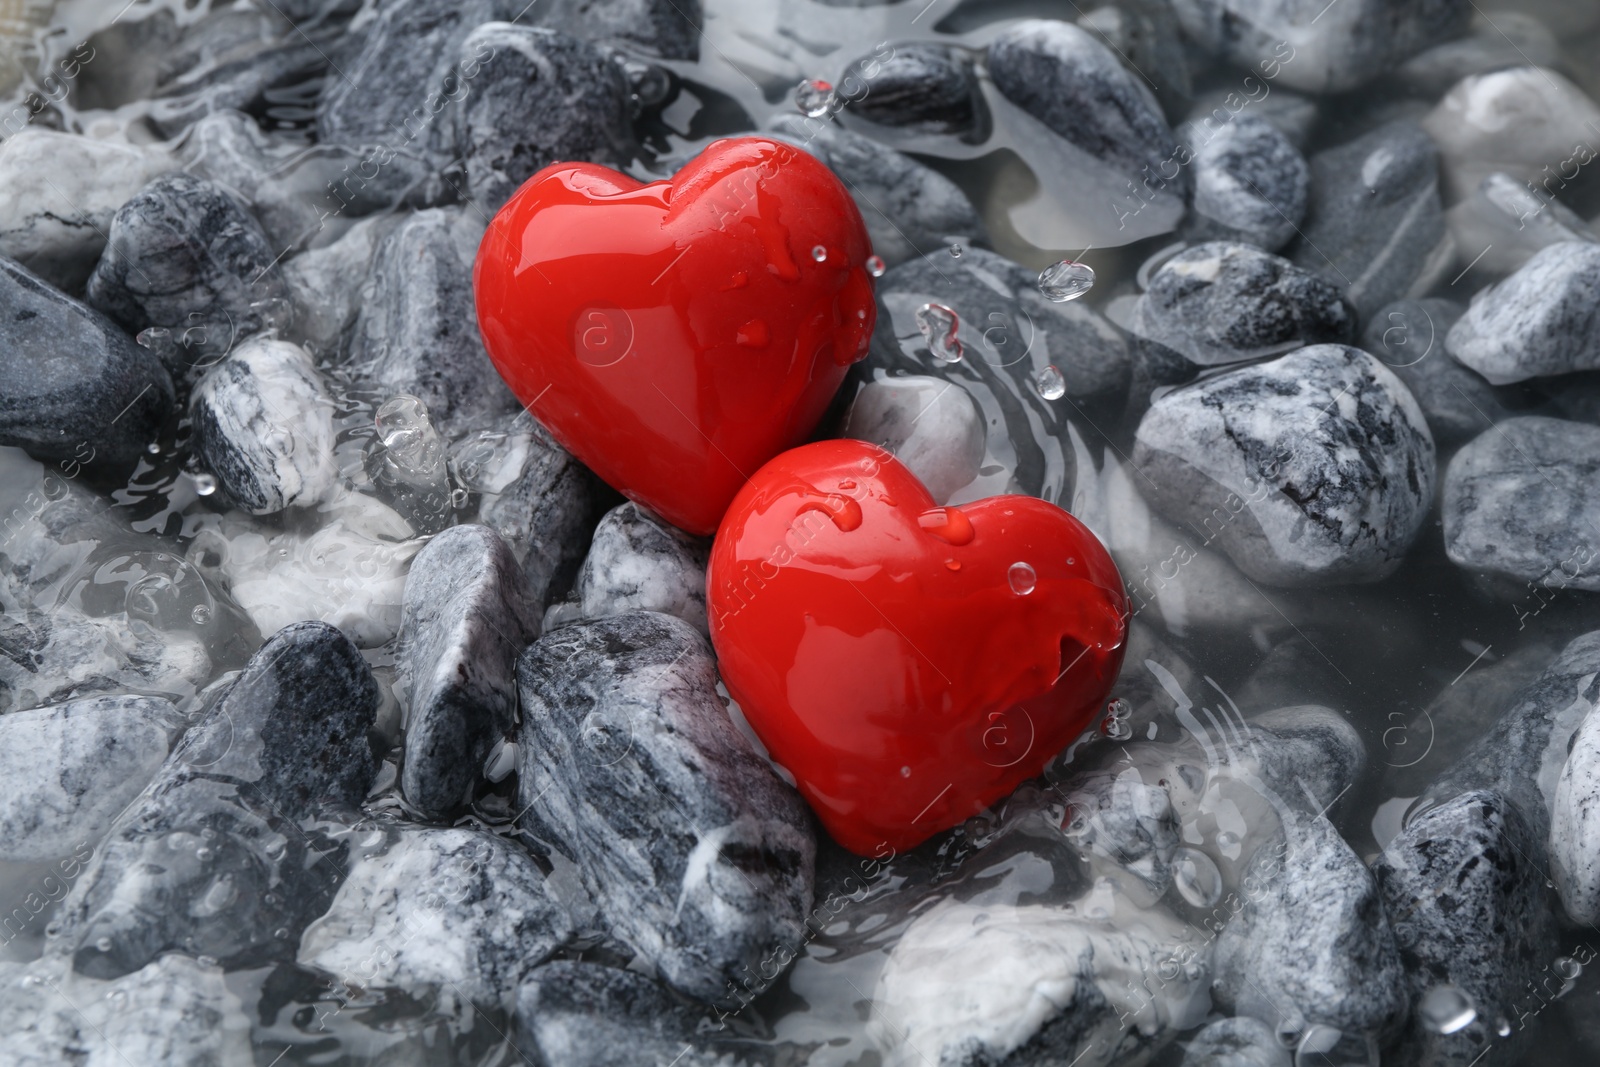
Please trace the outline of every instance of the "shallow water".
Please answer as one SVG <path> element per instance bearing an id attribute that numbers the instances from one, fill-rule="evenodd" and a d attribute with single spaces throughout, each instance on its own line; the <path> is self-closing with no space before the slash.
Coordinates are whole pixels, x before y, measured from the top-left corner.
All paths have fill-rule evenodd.
<path id="1" fill-rule="evenodd" d="M 1264 593 L 1282 622 L 1186 648 L 1217 692 L 1188 694 L 1199 704 L 1223 705 L 1285 636 L 1303 639 L 1336 704 L 1362 732 L 1375 771 L 1360 793 L 1345 799 L 1340 829 L 1358 853 L 1370 859 L 1392 837 L 1420 787 L 1398 788 L 1444 766 L 1436 724 L 1421 712 L 1441 693 L 1536 642 L 1558 645 L 1595 624 L 1589 595 L 1562 592 L 1531 617 L 1471 584 L 1445 557 L 1435 517 L 1394 579 L 1366 587 Z M 827 1067 L 871 1067 L 883 1061 L 869 1034 L 872 996 L 890 947 L 962 869 L 955 896 L 997 904 L 1082 901 L 1093 876 L 1064 854 L 1056 864 L 1006 844 L 1027 837 L 1027 819 L 1046 819 L 1018 798 L 1007 809 L 877 869 L 824 844 L 809 941 L 779 985 L 725 1022 L 736 1032 L 778 1048 L 778 1063 Z M 661 176 L 717 136 L 749 130 L 773 114 L 818 108 L 818 99 L 795 101 L 795 86 L 810 78 L 840 83 L 849 61 L 909 42 L 935 39 L 980 49 L 1005 21 L 1030 14 L 1077 18 L 1078 5 L 1047 0 L 913 0 L 878 9 L 798 1 L 709 0 L 700 61 L 667 64 L 683 81 L 682 93 L 662 114 L 631 170 L 639 177 Z M 1055 139 L 983 82 L 993 128 L 977 143 L 876 129 L 845 112 L 838 120 L 910 152 L 958 182 L 983 212 L 996 250 L 1035 269 L 1069 258 L 1093 267 L 1098 281 L 1084 301 L 1104 310 L 1134 292 L 1141 265 L 1172 241 L 1151 216 L 1122 231 L 1102 204 L 1084 205 L 1082 173 L 1054 151 Z M 205 531 L 217 521 L 205 479 L 183 469 L 181 437 L 146 459 L 126 486 L 106 488 L 141 541 L 107 540 L 86 553 L 52 591 L 56 603 L 99 616 L 125 611 L 143 625 L 198 637 L 213 654 L 213 680 L 243 664 L 260 637 L 219 589 Z M 515 1063 L 519 1057 L 501 1038 L 508 1022 L 501 1009 L 355 989 L 302 968 L 286 967 L 231 973 L 228 986 L 251 1011 L 258 1064 Z M 29 45 L 14 50 L 29 68 L 50 70 L 93 32 L 164 9 L 188 25 L 211 11 L 211 0 L 64 0 L 16 5 L 34 27 Z M 383 496 L 368 463 L 377 397 L 363 394 L 333 372 L 340 466 L 352 490 Z M 27 108 L 30 87 L 51 99 L 40 120 L 105 137 L 119 130 L 138 140 L 141 103 L 112 112 L 79 109 L 54 83 L 32 78 L 9 88 L 0 115 Z M 25 961 L 41 953 L 55 895 L 48 864 L 0 866 L 0 901 L 48 898 L 0 951 L 0 960 Z M 1345 96 L 1321 118 L 1306 155 L 1370 123 L 1384 89 Z M 1592 94 L 1600 85 L 1600 34 L 1559 34 L 1565 65 Z M 266 119 L 288 136 L 304 136 L 317 86 L 311 82 L 279 92 Z M 481 801 L 473 822 L 510 833 L 511 789 Z M 1573 1062 L 1562 1028 L 1552 1025 L 1526 1063 Z M 376 817 L 404 813 L 390 762 L 368 807 Z M 1085 442 L 1089 456 L 1125 447 L 1121 430 Z M 1545 0 L 1554 26 L 1588 5 Z M 475 504 L 453 498 L 440 521 L 471 519 Z M 1600 983 L 1584 974 L 1568 997 L 1595 997 Z M 0 27 L 19 40 L 25 28 L 0 8 Z M 1081 759 L 1116 742 L 1098 736 L 1078 751 Z M 369 654 L 381 677 L 390 673 L 387 650 Z M 992 851 L 993 863 L 962 864 L 979 847 Z M 109 48 L 92 63 L 132 63 Z M 393 739 L 398 726 L 391 702 L 383 725 Z M 1229 88 L 1226 73 L 1196 89 Z M 196 714 L 203 698 L 196 691 L 183 709 Z M 1176 1045 L 1157 1062 L 1177 1062 Z"/>

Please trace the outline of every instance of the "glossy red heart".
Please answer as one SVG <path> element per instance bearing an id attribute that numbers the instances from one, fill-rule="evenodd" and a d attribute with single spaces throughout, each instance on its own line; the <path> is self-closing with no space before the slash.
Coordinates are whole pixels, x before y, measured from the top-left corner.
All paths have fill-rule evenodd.
<path id="1" fill-rule="evenodd" d="M 1127 602 L 1115 563 L 1093 534 L 1067 512 L 1032 496 L 996 496 L 958 507 L 938 507 L 916 476 L 885 451 L 857 440 L 818 442 L 784 453 L 763 467 L 735 498 L 716 536 L 707 577 L 711 634 L 727 688 L 774 759 L 788 769 L 835 841 L 862 855 L 902 850 L 976 814 L 1032 777 L 1091 724 L 1106 699 L 1122 662 Z"/>
<path id="2" fill-rule="evenodd" d="M 826 167 L 802 150 L 760 137 L 716 141 L 669 180 L 646 184 L 593 164 L 556 164 L 526 182 L 493 220 L 479 248 L 474 277 L 479 324 L 488 352 L 510 388 L 560 443 L 617 490 L 691 533 L 711 534 L 740 486 L 763 462 L 808 437 L 852 363 L 865 355 L 876 318 L 866 230 L 850 194 Z"/>

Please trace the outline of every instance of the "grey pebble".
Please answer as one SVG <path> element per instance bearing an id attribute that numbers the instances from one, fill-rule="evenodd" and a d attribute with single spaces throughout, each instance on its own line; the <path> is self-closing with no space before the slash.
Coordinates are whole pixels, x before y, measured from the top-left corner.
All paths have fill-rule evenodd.
<path id="1" fill-rule="evenodd" d="M 1394 75 L 1403 84 L 1426 97 L 1436 99 L 1465 77 L 1529 63 L 1548 67 L 1558 64 L 1559 49 L 1555 34 L 1534 14 L 1502 7 L 1491 16 L 1481 11 L 1475 12 L 1469 34 L 1436 44 L 1413 56 L 1395 70 Z"/>
<path id="2" fill-rule="evenodd" d="M 1265 845 L 1248 865 L 1240 889 L 1244 906 L 1219 935 L 1215 955 L 1218 999 L 1242 1013 L 1297 1031 L 1317 1023 L 1343 1032 L 1384 1038 L 1402 1023 L 1408 1010 L 1405 980 L 1400 954 L 1373 876 L 1325 817 L 1282 809 L 1281 847 Z"/>
<path id="3" fill-rule="evenodd" d="M 189 384 L 238 342 L 265 328 L 287 303 L 287 292 L 273 267 L 282 249 L 272 247 L 261 227 L 232 194 L 214 182 L 179 171 L 155 179 L 119 209 L 112 222 L 107 247 L 87 285 L 87 301 L 134 335 L 151 326 L 171 331 L 173 344 L 166 355 L 173 378 Z"/>
<path id="4" fill-rule="evenodd" d="M 377 765 L 367 737 L 379 700 L 378 688 L 358 650 L 338 630 L 321 622 L 296 623 L 273 635 L 185 738 L 142 793 L 123 813 L 60 909 L 61 932 L 50 954 L 71 957 L 78 974 L 111 979 L 136 971 L 169 950 L 212 957 L 227 967 L 253 966 L 291 956 L 302 927 L 326 910 L 338 883 L 344 848 L 312 824 L 322 803 L 352 807 L 365 797 Z"/>
<path id="5" fill-rule="evenodd" d="M 519 794 L 522 828 L 579 865 L 585 889 L 595 901 L 606 926 L 674 987 L 709 1003 L 731 1005 L 762 990 L 800 948 L 805 914 L 812 903 L 815 844 L 806 805 L 745 742 L 716 692 L 717 681 L 709 644 L 690 625 L 668 615 L 638 612 L 554 630 L 529 648 L 517 665 L 522 709 Z"/>
<path id="6" fill-rule="evenodd" d="M 212 661 L 204 644 L 193 634 L 154 631 L 150 626 L 133 627 L 125 613 L 92 617 L 67 604 L 45 611 L 34 609 L 11 611 L 0 623 L 0 712 L 58 703 L 94 694 L 128 690 L 180 700 L 192 696 L 211 676 Z"/>
<path id="7" fill-rule="evenodd" d="M 705 579 L 710 543 L 671 527 L 631 501 L 606 512 L 595 529 L 591 545 L 577 576 L 571 602 L 554 605 L 546 615 L 546 628 L 641 611 L 659 612 L 680 618 L 703 633 L 708 631 Z"/>
<path id="8" fill-rule="evenodd" d="M 92 697 L 0 716 L 0 859 L 10 862 L 35 862 L 69 855 L 77 845 L 91 845 L 101 837 L 119 813 L 140 792 L 164 762 L 181 718 L 171 702 L 157 697 L 128 695 Z"/>
<path id="9" fill-rule="evenodd" d="M 585 161 L 617 165 L 631 153 L 627 86 L 619 66 L 586 41 L 555 30 L 492 22 L 478 27 L 460 44 L 460 66 L 465 70 L 481 54 L 493 57 L 466 86 L 466 100 L 451 116 L 456 125 L 456 151 L 465 162 L 468 196 L 486 216 L 493 215 L 526 180 L 550 163 Z"/>
<path id="10" fill-rule="evenodd" d="M 1271 584 L 1304 586 L 1380 580 L 1394 571 L 1420 529 L 1434 498 L 1435 449 L 1420 409 L 1403 384 L 1371 355 L 1340 345 L 1315 345 L 1264 363 L 1219 374 L 1160 396 L 1138 426 L 1133 459 L 1148 481 L 1141 484 L 1155 509 L 1219 547 L 1251 578 Z"/>
<path id="11" fill-rule="evenodd" d="M 1537 612 L 1544 600 L 1533 596 L 1534 588 L 1600 590 L 1600 504 L 1590 490 L 1600 466 L 1600 427 L 1541 416 L 1510 418 L 1483 432 L 1459 450 L 1446 469 L 1443 486 L 1442 518 L 1446 551 L 1453 562 L 1468 570 L 1506 575 L 1528 585 L 1529 608 Z"/>
<path id="12" fill-rule="evenodd" d="M 491 363 L 478 331 L 469 266 L 458 251 L 452 212 L 432 208 L 406 217 L 378 245 L 371 268 L 375 291 L 359 313 L 351 344 L 350 360 L 363 368 L 371 385 L 391 395 L 407 394 L 421 399 L 436 427 L 446 438 L 467 429 L 486 427 L 502 416 L 519 411 L 520 406 Z"/>
<path id="13" fill-rule="evenodd" d="M 1198 95 L 1187 117 L 1187 122 L 1219 128 L 1233 119 L 1246 115 L 1264 120 L 1280 131 L 1297 150 L 1305 150 L 1319 117 L 1319 108 L 1314 98 L 1274 84 L 1264 95 L 1246 95 L 1233 88 L 1223 87 Z"/>
<path id="14" fill-rule="evenodd" d="M 414 991 L 433 986 L 483 1005 L 510 1003 L 522 981 L 572 935 L 572 921 L 552 894 L 536 861 L 515 842 L 488 832 L 462 827 L 440 829 L 407 827 L 388 828 L 383 845 L 356 858 L 327 912 L 308 926 L 300 940 L 298 963 L 321 968 L 351 985 L 393 987 Z"/>
<path id="15" fill-rule="evenodd" d="M 1405 961 L 1413 1017 L 1392 1054 L 1397 1062 L 1457 1066 L 1514 1064 L 1527 1048 L 1525 1010 L 1537 1012 L 1544 1002 L 1534 996 L 1532 982 L 1558 953 L 1553 921 L 1544 900 L 1543 847 L 1524 810 L 1495 790 L 1467 791 L 1415 813 L 1374 864 L 1386 910 Z M 1433 987 L 1452 984 L 1469 998 L 1476 1017 L 1451 1034 L 1430 1030 L 1414 1006 Z M 1496 1030 L 1502 1022 L 1518 1026 L 1511 1042 L 1500 1040 Z"/>
<path id="16" fill-rule="evenodd" d="M 218 480 L 220 487 L 247 512 L 259 515 L 273 514 L 290 507 L 308 507 L 326 498 L 340 482 L 335 454 L 334 405 L 308 352 L 289 342 L 259 337 L 246 342 L 205 373 L 192 392 L 190 407 L 196 457 Z"/>
<path id="17" fill-rule="evenodd" d="M 1293 246 L 1288 258 L 1339 286 L 1364 318 L 1396 298 L 1421 294 L 1447 273 L 1454 251 L 1444 219 L 1438 188 L 1438 152 L 1428 135 L 1413 122 L 1398 121 L 1311 156 L 1311 194 L 1300 240 Z"/>
<path id="18" fill-rule="evenodd" d="M 1186 1043 L 1185 1055 L 1180 1067 L 1291 1067 L 1290 1051 L 1284 1048 L 1273 1028 L 1257 1019 L 1245 1015 L 1218 1019 L 1210 1023 Z"/>
<path id="19" fill-rule="evenodd" d="M 933 43 L 896 44 L 886 57 L 875 52 L 851 62 L 837 81 L 837 90 L 848 103 L 848 112 L 880 125 L 928 133 L 962 134 L 976 132 L 982 113 L 981 98 L 971 56 L 962 49 Z"/>
<path id="20" fill-rule="evenodd" d="M 693 61 L 698 58 L 704 19 L 701 0 L 548 0 L 527 12 L 531 23 L 554 28 L 585 39 L 617 45 L 630 52 L 641 52 L 658 58 Z M 507 10 L 520 11 L 523 5 L 518 2 L 501 11 L 500 17 L 508 18 Z"/>
<path id="21" fill-rule="evenodd" d="M 1381 361 L 1404 382 L 1422 409 L 1435 442 L 1442 449 L 1458 446 L 1513 414 L 1508 404 L 1513 398 L 1498 390 L 1475 371 L 1461 364 L 1449 352 L 1444 339 L 1465 310 L 1461 305 L 1437 297 L 1418 300 L 1401 300 L 1384 306 L 1369 319 L 1362 338 L 1362 347 Z"/>
<path id="22" fill-rule="evenodd" d="M 16 262 L 0 256 L 0 445 L 17 445 L 42 462 L 60 462 L 74 474 L 86 464 L 108 468 L 131 467 L 157 439 L 172 412 L 175 397 L 171 377 L 158 360 L 101 315 L 59 291 Z"/>
<path id="23" fill-rule="evenodd" d="M 370 291 L 369 267 L 377 247 L 398 222 L 399 216 L 381 215 L 359 220 L 331 242 L 288 257 L 279 267 L 294 309 L 293 321 L 286 331 L 291 338 L 316 354 L 338 354 L 363 305 L 363 295 Z"/>
<path id="24" fill-rule="evenodd" d="M 985 452 L 987 432 L 980 410 L 967 390 L 953 383 L 923 374 L 879 378 L 862 385 L 852 402 L 842 436 L 872 443 L 894 454 L 927 487 L 936 504 L 946 504 L 955 493 L 978 478 Z"/>
<path id="25" fill-rule="evenodd" d="M 1191 214 L 1185 228 L 1191 238 L 1201 240 L 1233 240 L 1255 245 L 1267 252 L 1276 252 L 1295 237 L 1306 210 L 1310 180 L 1309 165 L 1289 138 L 1267 120 L 1254 114 L 1240 114 L 1214 130 L 1203 123 L 1187 123 L 1178 129 L 1177 138 L 1193 154 L 1193 192 Z"/>
<path id="26" fill-rule="evenodd" d="M 538 636 L 541 604 L 528 593 L 527 580 L 504 540 L 491 527 L 461 524 L 436 534 L 412 561 L 406 581 L 396 660 L 398 688 L 406 694 L 406 722 L 401 786 L 406 800 L 427 818 L 445 819 L 471 797 L 493 745 L 514 732 L 516 704 L 515 666 L 518 654 Z"/>
<path id="27" fill-rule="evenodd" d="M 862 214 L 875 253 L 892 266 L 931 250 L 940 251 L 951 238 L 982 243 L 988 238 L 977 209 L 959 186 L 931 168 L 861 134 L 846 130 L 834 123 L 793 114 L 781 114 L 768 121 L 765 131 L 816 156 L 843 180 Z"/>
<path id="28" fill-rule="evenodd" d="M 1494 384 L 1506 384 L 1534 377 L 1600 368 L 1600 318 L 1592 313 L 1600 296 L 1600 243 L 1567 241 L 1544 248 L 1503 281 L 1479 294 L 1445 339 L 1450 354 Z"/>
<path id="29" fill-rule="evenodd" d="M 1551 815 L 1550 846 L 1553 879 L 1568 916 L 1575 922 L 1592 926 L 1600 916 L 1600 716 L 1590 713 L 1574 735 L 1554 793 Z"/>
<path id="30" fill-rule="evenodd" d="M 1469 277 L 1489 277 L 1498 280 L 1518 270 L 1539 252 L 1555 244 L 1574 241 L 1596 243 L 1596 235 L 1582 218 L 1557 200 L 1540 196 L 1527 184 L 1499 171 L 1487 175 L 1472 194 L 1447 211 L 1447 221 L 1457 248 L 1457 260 Z"/>
<path id="31" fill-rule="evenodd" d="M 1335 287 L 1317 275 L 1251 245 L 1216 240 L 1182 251 L 1153 273 L 1135 311 L 1133 328 L 1140 336 L 1167 346 L 1201 367 L 1225 365 L 1311 345 L 1347 343 L 1353 339 L 1356 315 Z"/>
<path id="32" fill-rule="evenodd" d="M 1170 4 L 1162 0 L 1118 0 L 1076 11 L 1076 24 L 1100 38 L 1123 62 L 1128 69 L 1150 84 L 1156 98 L 1168 116 L 1181 116 L 1190 105 L 1193 94 L 1191 52 Z"/>

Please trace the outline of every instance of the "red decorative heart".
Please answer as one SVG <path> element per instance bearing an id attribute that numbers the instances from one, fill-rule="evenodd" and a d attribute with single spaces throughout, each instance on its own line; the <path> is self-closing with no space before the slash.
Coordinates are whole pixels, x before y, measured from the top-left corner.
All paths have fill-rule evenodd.
<path id="1" fill-rule="evenodd" d="M 860 854 L 905 849 L 974 815 L 1034 776 L 1092 722 L 1115 680 L 1123 655 L 1127 602 L 1115 563 L 1093 534 L 1067 512 L 1034 497 L 1001 495 L 958 507 L 939 507 L 914 475 L 887 452 L 857 440 L 819 442 L 784 453 L 764 466 L 735 498 L 715 538 L 707 581 L 712 635 L 724 682 L 774 759 L 789 770 L 835 841 Z"/>
<path id="2" fill-rule="evenodd" d="M 865 355 L 876 318 L 872 284 L 865 264 L 872 253 L 864 224 L 847 190 L 826 167 L 802 150 L 760 137 L 715 141 L 670 180 L 646 184 L 594 164 L 556 164 L 538 173 L 499 211 L 479 247 L 474 280 L 480 329 L 490 356 L 512 390 L 564 447 L 622 493 L 692 533 L 711 534 L 740 486 L 764 461 L 808 437 L 852 363 Z"/>

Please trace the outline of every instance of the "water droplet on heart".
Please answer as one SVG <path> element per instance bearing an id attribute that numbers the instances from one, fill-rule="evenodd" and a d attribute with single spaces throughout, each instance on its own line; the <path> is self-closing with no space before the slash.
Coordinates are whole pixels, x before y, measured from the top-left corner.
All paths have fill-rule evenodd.
<path id="1" fill-rule="evenodd" d="M 1199 908 L 1211 907 L 1220 898 L 1224 887 L 1222 877 L 1216 865 L 1203 851 L 1181 846 L 1173 856 L 1172 869 L 1174 884 L 1182 898 L 1192 906 Z"/>
<path id="2" fill-rule="evenodd" d="M 1015 562 L 1008 568 L 1008 581 L 1013 591 L 1019 595 L 1027 595 L 1035 590 L 1037 583 L 1037 576 L 1033 567 L 1025 562 Z"/>
<path id="3" fill-rule="evenodd" d="M 935 359 L 947 363 L 960 362 L 964 354 L 962 342 L 958 339 L 959 319 L 954 310 L 944 305 L 930 302 L 919 307 L 915 314 L 917 326 Z"/>
<path id="4" fill-rule="evenodd" d="M 797 517 L 812 511 L 821 511 L 841 532 L 850 532 L 860 527 L 863 517 L 863 513 L 859 503 L 852 499 L 834 494 L 828 495 L 816 494 L 801 504 L 797 511 Z"/>
<path id="5" fill-rule="evenodd" d="M 736 336 L 736 342 L 742 346 L 754 348 L 766 347 L 770 339 L 769 329 L 763 320 L 757 319 L 746 323 L 738 329 Z"/>
<path id="6" fill-rule="evenodd" d="M 962 568 L 960 562 L 954 559 L 947 559 L 945 563 L 946 568 L 952 571 L 958 571 Z"/>
<path id="7" fill-rule="evenodd" d="M 1062 373 L 1055 365 L 1048 365 L 1031 375 L 1031 383 L 1041 398 L 1047 401 L 1059 400 L 1066 395 L 1066 384 Z"/>
<path id="8" fill-rule="evenodd" d="M 748 273 L 744 271 L 737 271 L 730 277 L 729 289 L 741 289 L 747 286 L 749 281 Z"/>
<path id="9" fill-rule="evenodd" d="M 1442 984 L 1429 988 L 1418 1003 L 1418 1013 L 1425 1027 L 1433 1032 L 1441 1034 L 1452 1034 L 1464 1028 L 1476 1019 L 1477 1011 L 1471 1000 L 1463 990 L 1451 984 Z"/>
<path id="10" fill-rule="evenodd" d="M 195 490 L 198 495 L 204 497 L 212 495 L 216 492 L 218 484 L 214 476 L 207 473 L 200 473 L 193 476 Z"/>
<path id="11" fill-rule="evenodd" d="M 909 766 L 902 766 L 900 772 L 902 777 L 909 778 L 911 774 L 911 770 Z"/>
<path id="12" fill-rule="evenodd" d="M 1069 566 L 1074 565 L 1076 561 L 1074 557 L 1067 557 L 1066 562 Z"/>
<path id="13" fill-rule="evenodd" d="M 1038 281 L 1040 291 L 1052 302 L 1063 303 L 1079 298 L 1091 290 L 1095 282 L 1095 271 L 1085 264 L 1066 260 L 1051 265 L 1040 273 Z"/>
<path id="14" fill-rule="evenodd" d="M 880 257 L 876 255 L 871 255 L 865 262 L 866 269 L 870 276 L 874 278 L 879 278 L 883 276 L 887 268 L 884 260 Z"/>
<path id="15" fill-rule="evenodd" d="M 953 507 L 939 507 L 921 513 L 918 517 L 919 527 L 928 534 L 952 545 L 959 546 L 971 543 L 975 534 L 971 521 L 961 509 Z"/>
<path id="16" fill-rule="evenodd" d="M 817 245 L 812 250 L 812 258 L 819 263 L 825 263 L 828 257 L 828 251 L 824 245 Z"/>
<path id="17" fill-rule="evenodd" d="M 949 252 L 952 258 L 960 259 L 964 252 L 963 246 L 959 243 L 954 243 L 949 248 Z"/>
<path id="18" fill-rule="evenodd" d="M 799 110 L 809 118 L 819 118 L 828 113 L 832 107 L 835 99 L 833 87 L 829 82 L 818 79 L 808 79 L 800 82 L 794 90 L 793 99 Z"/>
<path id="19" fill-rule="evenodd" d="M 840 490 L 848 491 L 857 488 L 857 484 L 855 481 L 846 479 L 839 482 L 838 486 Z"/>

